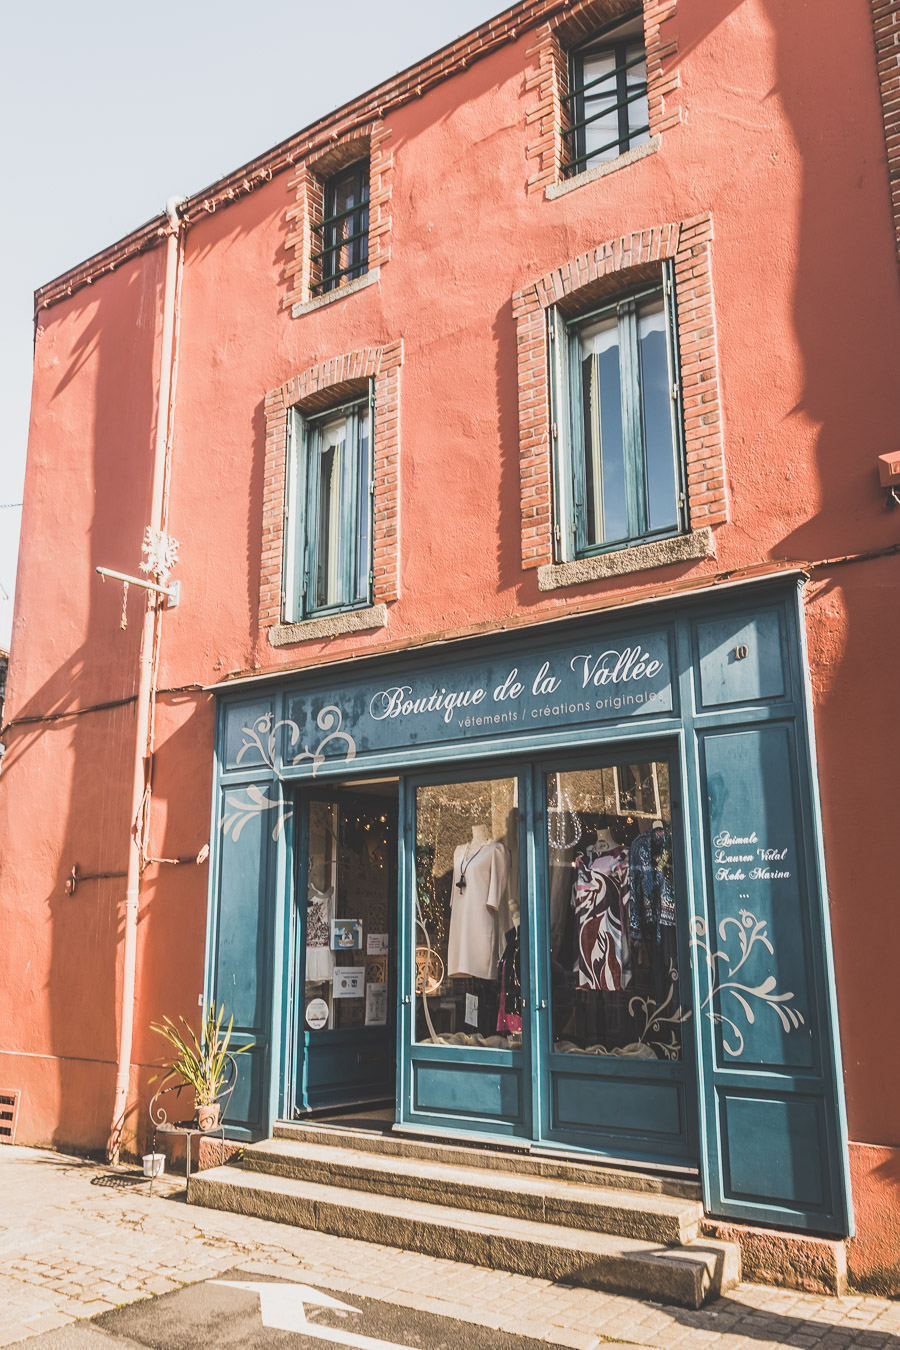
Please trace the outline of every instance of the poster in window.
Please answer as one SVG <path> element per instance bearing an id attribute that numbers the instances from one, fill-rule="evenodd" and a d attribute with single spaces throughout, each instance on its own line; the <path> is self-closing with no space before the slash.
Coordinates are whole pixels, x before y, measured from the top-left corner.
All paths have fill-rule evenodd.
<path id="1" fill-rule="evenodd" d="M 357 919 L 344 919 L 338 918 L 330 920 L 331 940 L 330 944 L 332 950 L 341 951 L 361 951 L 363 934 L 362 927 L 362 921 Z"/>
<path id="2" fill-rule="evenodd" d="M 365 995 L 366 1000 L 365 1011 L 365 1026 L 382 1026 L 387 1024 L 387 983 L 378 982 L 367 984 Z"/>
<path id="3" fill-rule="evenodd" d="M 332 989 L 332 999 L 346 999 L 363 998 L 365 985 L 365 966 L 337 966 L 333 972 Z"/>

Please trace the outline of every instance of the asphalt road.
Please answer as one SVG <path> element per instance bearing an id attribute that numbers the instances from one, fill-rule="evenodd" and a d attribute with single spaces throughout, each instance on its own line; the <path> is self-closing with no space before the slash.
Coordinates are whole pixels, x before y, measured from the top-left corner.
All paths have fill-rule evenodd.
<path id="1" fill-rule="evenodd" d="M 211 1280 L 188 1285 L 170 1293 L 122 1307 L 29 1340 L 28 1349 L 41 1350 L 325 1350 L 326 1346 L 346 1347 L 350 1350 L 561 1350 L 545 1343 L 367 1298 L 337 1297 L 312 1286 L 266 1278 L 234 1268 Z"/>

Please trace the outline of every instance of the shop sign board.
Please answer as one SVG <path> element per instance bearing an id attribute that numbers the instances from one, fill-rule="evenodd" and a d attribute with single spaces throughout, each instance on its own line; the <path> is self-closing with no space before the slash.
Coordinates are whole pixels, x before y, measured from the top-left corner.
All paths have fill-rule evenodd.
<path id="1" fill-rule="evenodd" d="M 671 633 L 667 627 L 647 631 L 573 636 L 563 641 L 530 642 L 493 656 L 419 657 L 360 676 L 333 671 L 328 682 L 306 682 L 302 691 L 286 690 L 283 716 L 277 720 L 272 712 L 252 719 L 240 703 L 229 709 L 226 742 L 228 767 L 249 767 L 263 759 L 270 767 L 290 769 L 292 776 L 314 776 L 322 763 L 348 761 L 362 754 L 431 747 L 440 750 L 453 744 L 617 721 L 674 712 L 675 700 Z"/>

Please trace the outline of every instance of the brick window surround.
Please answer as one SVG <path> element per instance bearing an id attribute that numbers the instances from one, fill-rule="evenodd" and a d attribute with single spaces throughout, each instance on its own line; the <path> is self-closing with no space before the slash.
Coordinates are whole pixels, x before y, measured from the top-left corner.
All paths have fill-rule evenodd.
<path id="1" fill-rule="evenodd" d="M 319 278 L 320 263 L 311 262 L 311 255 L 322 248 L 320 236 L 312 227 L 321 222 L 324 210 L 324 183 L 344 168 L 363 158 L 369 158 L 369 184 L 368 275 L 377 277 L 379 269 L 389 260 L 391 227 L 390 211 L 392 156 L 385 144 L 391 133 L 379 119 L 340 137 L 330 148 L 306 159 L 289 180 L 288 187 L 295 192 L 295 201 L 287 213 L 289 231 L 284 244 L 290 258 L 285 269 L 288 287 L 283 306 L 304 305 L 313 298 L 311 287 Z M 321 298 L 326 302 L 338 296 L 350 282 L 347 278 L 342 284 Z"/>
<path id="2" fill-rule="evenodd" d="M 547 310 L 556 305 L 566 317 L 576 316 L 632 284 L 658 277 L 661 259 L 673 259 L 689 522 L 691 531 L 724 523 L 728 519 L 710 265 L 711 219 L 708 215 L 673 224 L 660 225 L 601 244 L 513 294 L 513 313 L 517 327 L 522 564 L 525 569 L 543 567 L 554 562 L 549 369 Z"/>
<path id="3" fill-rule="evenodd" d="M 569 50 L 588 40 L 601 28 L 643 9 L 651 149 L 661 133 L 680 123 L 681 111 L 673 98 L 679 86 L 678 72 L 663 72 L 663 62 L 677 51 L 675 40 L 662 41 L 659 27 L 675 13 L 675 0 L 646 0 L 642 6 L 639 0 L 582 0 L 540 25 L 526 54 L 536 59 L 536 68 L 526 79 L 526 91 L 536 95 L 536 102 L 526 110 L 527 144 L 526 154 L 533 168 L 526 183 L 529 194 L 555 186 L 564 178 L 564 131 L 568 125 L 567 106 L 564 101 L 569 91 Z M 573 177 L 569 182 L 588 181 L 616 167 L 617 161 L 612 159 Z M 637 157 L 637 151 L 630 151 L 627 158 Z"/>
<path id="4" fill-rule="evenodd" d="M 370 380 L 374 380 L 373 457 L 373 536 L 372 540 L 373 608 L 399 599 L 399 378 L 403 352 L 402 339 L 388 344 L 347 353 L 307 369 L 265 395 L 266 432 L 259 618 L 261 629 L 290 628 L 298 640 L 316 635 L 326 621 L 316 620 L 290 625 L 282 625 L 283 545 L 289 414 L 294 407 L 307 415 L 367 395 Z"/>
<path id="5" fill-rule="evenodd" d="M 889 181 L 898 263 L 900 263 L 900 0 L 870 0 L 875 42 L 879 89 L 881 98 L 889 174 Z"/>

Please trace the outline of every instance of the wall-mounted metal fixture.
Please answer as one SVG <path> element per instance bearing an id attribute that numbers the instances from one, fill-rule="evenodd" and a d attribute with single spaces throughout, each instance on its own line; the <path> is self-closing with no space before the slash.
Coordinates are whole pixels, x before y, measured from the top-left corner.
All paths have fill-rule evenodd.
<path id="1" fill-rule="evenodd" d="M 84 882 L 92 880 L 120 878 L 125 877 L 128 873 L 120 871 L 85 874 L 78 872 L 78 865 L 74 864 L 64 884 L 65 893 L 70 896 L 75 894 L 78 884 Z"/>
<path id="2" fill-rule="evenodd" d="M 105 579 L 108 578 L 122 582 L 127 586 L 136 586 L 160 594 L 166 598 L 166 608 L 176 608 L 180 601 L 180 581 L 176 581 L 167 587 L 155 584 L 145 579 L 132 576 L 110 569 L 98 566 L 95 571 Z"/>
<path id="3" fill-rule="evenodd" d="M 900 503 L 900 450 L 878 456 L 878 467 L 881 486 L 886 489 L 886 507 L 892 508 Z"/>
<path id="4" fill-rule="evenodd" d="M 209 855 L 209 845 L 205 843 L 196 855 L 192 855 L 180 856 L 172 858 L 163 858 L 146 855 L 145 862 L 149 864 L 171 864 L 175 865 L 192 864 L 202 865 L 207 859 Z"/>

